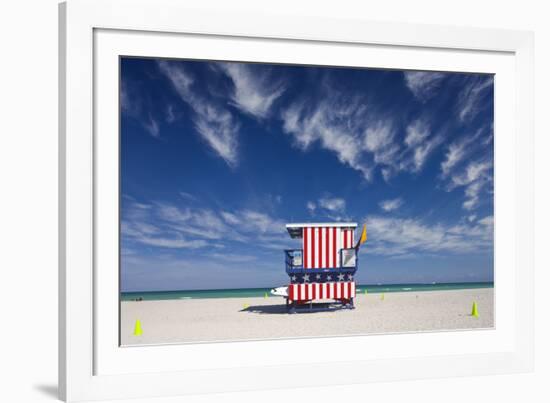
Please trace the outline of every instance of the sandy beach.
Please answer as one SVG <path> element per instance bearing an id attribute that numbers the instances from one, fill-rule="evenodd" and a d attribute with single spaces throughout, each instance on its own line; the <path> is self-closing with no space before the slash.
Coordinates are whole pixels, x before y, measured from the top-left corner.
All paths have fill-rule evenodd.
<path id="1" fill-rule="evenodd" d="M 256 298 L 228 298 L 140 301 L 123 301 L 121 307 L 121 345 L 262 339 L 385 333 L 490 328 L 494 327 L 494 288 L 480 289 L 386 293 L 383 300 L 379 293 L 357 295 L 356 309 L 296 314 L 290 315 L 286 313 L 284 299 L 280 297 Z M 137 319 L 141 320 L 142 336 L 133 336 L 134 326 Z M 470 316 L 473 300 L 478 303 L 479 318 Z"/>

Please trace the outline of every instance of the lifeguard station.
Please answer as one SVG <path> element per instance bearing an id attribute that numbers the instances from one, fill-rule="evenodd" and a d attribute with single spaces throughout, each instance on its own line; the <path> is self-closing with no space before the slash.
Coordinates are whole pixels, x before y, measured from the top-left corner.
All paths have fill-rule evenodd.
<path id="1" fill-rule="evenodd" d="M 297 308 L 308 308 L 308 310 L 323 310 L 339 308 L 354 309 L 355 285 L 354 276 L 357 270 L 358 259 L 357 254 L 360 244 L 366 240 L 366 228 L 364 228 L 360 241 L 354 246 L 354 235 L 357 223 L 295 223 L 286 225 L 287 230 L 292 239 L 301 239 L 301 249 L 291 249 L 285 250 L 285 257 L 286 271 L 291 279 L 286 291 L 286 300 L 287 310 L 291 313 L 297 312 Z M 324 304 L 313 304 L 314 301 L 324 301 Z"/>

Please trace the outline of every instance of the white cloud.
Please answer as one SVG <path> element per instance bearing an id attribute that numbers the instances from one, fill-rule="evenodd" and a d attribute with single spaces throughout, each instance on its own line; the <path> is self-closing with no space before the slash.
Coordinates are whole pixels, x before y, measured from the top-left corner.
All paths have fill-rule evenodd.
<path id="1" fill-rule="evenodd" d="M 376 152 L 380 150 L 384 149 L 393 144 L 394 131 L 390 121 L 385 122 L 379 121 L 366 129 L 364 141 L 364 145 L 365 149 L 372 152 Z"/>
<path id="2" fill-rule="evenodd" d="M 492 162 L 487 160 L 481 160 L 469 163 L 466 167 L 463 173 L 456 175 L 452 177 L 452 181 L 455 186 L 464 186 L 472 183 L 484 177 L 492 167 Z"/>
<path id="3" fill-rule="evenodd" d="M 480 195 L 485 188 L 493 183 L 492 170 L 493 165 L 491 160 L 481 160 L 469 163 L 462 172 L 451 177 L 451 183 L 448 190 L 451 190 L 460 187 L 464 187 L 465 199 L 462 206 L 467 210 L 473 210 L 479 203 L 480 199 Z"/>
<path id="4" fill-rule="evenodd" d="M 241 222 L 240 218 L 236 215 L 232 213 L 224 211 L 223 212 L 222 210 L 221 215 L 226 222 L 231 225 L 237 225 L 241 223 Z"/>
<path id="5" fill-rule="evenodd" d="M 180 191 L 179 193 L 182 198 L 189 201 L 195 201 L 197 200 L 195 196 L 191 194 L 186 192 Z"/>
<path id="6" fill-rule="evenodd" d="M 157 121 L 155 120 L 150 116 L 149 115 L 149 120 L 142 123 L 145 129 L 154 137 L 159 137 L 160 135 L 160 129 Z"/>
<path id="7" fill-rule="evenodd" d="M 478 141 L 483 133 L 486 133 L 486 127 L 481 127 L 474 134 L 463 138 L 450 144 L 444 160 L 441 164 L 441 174 L 442 178 L 448 180 L 448 190 L 452 190 L 458 187 L 464 187 L 465 199 L 463 203 L 463 208 L 467 210 L 472 210 L 477 207 L 480 201 L 480 196 L 484 190 L 491 190 L 487 188 L 493 183 L 492 172 L 492 160 L 486 159 L 471 161 L 464 166 L 463 161 L 467 160 L 467 156 L 473 152 L 477 152 L 488 145 L 489 141 Z"/>
<path id="8" fill-rule="evenodd" d="M 477 221 L 481 224 L 486 226 L 490 226 L 490 227 L 494 226 L 494 217 L 492 216 L 487 216 Z"/>
<path id="9" fill-rule="evenodd" d="M 350 219 L 346 213 L 346 201 L 342 198 L 328 196 L 324 196 L 320 198 L 315 202 L 311 201 L 306 202 L 306 207 L 310 215 L 327 218 L 336 221 L 344 221 Z"/>
<path id="10" fill-rule="evenodd" d="M 363 134 L 365 129 L 366 121 L 364 116 L 366 108 L 363 102 L 328 91 L 326 96 L 324 96 L 318 101 L 305 102 L 305 101 L 295 103 L 288 107 L 282 114 L 284 131 L 293 136 L 296 145 L 306 152 L 316 141 L 323 148 L 333 152 L 340 162 L 361 173 L 364 178 L 368 180 L 372 179 L 372 167 L 362 153 L 363 149 Z"/>
<path id="11" fill-rule="evenodd" d="M 438 89 L 445 76 L 444 74 L 435 72 L 419 72 L 409 71 L 404 73 L 405 82 L 410 91 L 420 100 L 424 102 L 436 95 Z"/>
<path id="12" fill-rule="evenodd" d="M 417 119 L 409 124 L 406 129 L 405 143 L 409 151 L 408 153 L 405 153 L 400 165 L 400 170 L 411 170 L 414 172 L 420 172 L 431 153 L 442 143 L 443 139 L 442 135 L 433 135 L 431 132 L 431 128 L 425 119 Z"/>
<path id="13" fill-rule="evenodd" d="M 238 213 L 240 215 L 242 223 L 242 228 L 246 231 L 255 233 L 266 234 L 280 233 L 282 228 L 284 234 L 285 223 L 280 220 L 273 218 L 267 214 L 262 212 L 250 210 L 243 210 Z"/>
<path id="14" fill-rule="evenodd" d="M 346 204 L 345 200 L 341 198 L 336 198 L 324 197 L 319 199 L 318 203 L 320 207 L 326 210 L 333 212 L 342 212 L 345 210 Z"/>
<path id="15" fill-rule="evenodd" d="M 314 202 L 310 201 L 308 201 L 306 205 L 306 207 L 310 213 L 310 214 L 314 214 L 316 209 L 316 204 Z"/>
<path id="16" fill-rule="evenodd" d="M 276 245 L 288 247 L 290 239 L 286 233 L 284 222 L 264 212 L 247 209 L 232 212 L 226 211 L 218 211 L 206 208 L 181 208 L 169 203 L 160 202 L 148 203 L 138 203 L 130 198 L 123 210 L 124 214 L 121 224 L 122 232 L 124 239 L 146 245 L 168 248 L 192 249 L 217 246 L 225 248 L 226 242 L 238 242 L 248 245 L 252 244 L 269 249 Z"/>
<path id="17" fill-rule="evenodd" d="M 146 106 L 146 104 L 143 100 L 144 94 L 138 94 L 134 83 L 130 84 L 129 80 L 122 80 L 120 91 L 120 102 L 121 112 L 125 115 L 131 118 L 140 124 L 145 130 L 149 134 L 153 137 L 158 138 L 160 137 L 160 129 L 158 121 L 153 116 Z"/>
<path id="18" fill-rule="evenodd" d="M 470 121 L 483 109 L 482 100 L 493 86 L 493 76 L 477 76 L 473 78 L 470 78 L 468 83 L 463 88 L 458 97 L 457 108 L 457 112 L 460 120 L 464 122 Z"/>
<path id="19" fill-rule="evenodd" d="M 128 93 L 128 84 L 126 80 L 122 80 L 120 86 L 120 94 L 119 98 L 121 110 L 124 113 L 128 113 L 132 115 L 133 115 L 134 104 L 131 102 L 131 98 Z"/>
<path id="20" fill-rule="evenodd" d="M 191 75 L 184 69 L 182 65 L 176 62 L 164 61 L 158 61 L 159 69 L 169 80 L 181 99 L 191 107 L 194 112 L 193 120 L 196 130 L 206 142 L 228 165 L 233 166 L 237 164 L 237 150 L 238 146 L 237 139 L 239 124 L 228 110 L 214 101 L 214 99 L 204 94 L 200 94 L 192 89 L 194 81 Z"/>
<path id="21" fill-rule="evenodd" d="M 173 123 L 176 119 L 176 114 L 174 110 L 174 106 L 170 104 L 169 104 L 166 109 L 166 121 L 169 123 Z"/>
<path id="22" fill-rule="evenodd" d="M 443 177 L 448 176 L 452 169 L 460 163 L 473 149 L 477 147 L 476 140 L 485 132 L 485 128 L 480 128 L 472 135 L 470 135 L 458 141 L 451 143 L 448 147 L 445 159 L 441 164 L 441 168 Z M 487 145 L 486 140 L 483 145 Z"/>
<path id="23" fill-rule="evenodd" d="M 275 80 L 264 67 L 258 70 L 257 66 L 241 63 L 222 63 L 218 65 L 231 79 L 234 85 L 234 92 L 232 96 L 232 100 L 235 106 L 247 113 L 259 118 L 264 118 L 268 116 L 271 108 L 275 100 L 281 96 L 285 90 L 285 88 L 282 82 Z"/>
<path id="24" fill-rule="evenodd" d="M 179 248 L 194 249 L 204 247 L 208 245 L 207 241 L 201 240 L 186 240 L 182 238 L 163 238 L 143 236 L 138 238 L 139 242 L 143 244 L 159 247 L 168 248 Z"/>
<path id="25" fill-rule="evenodd" d="M 363 145 L 364 149 L 372 153 L 372 158 L 376 164 L 386 165 L 390 166 L 394 164 L 399 152 L 399 147 L 395 142 L 395 137 L 396 131 L 394 128 L 393 123 L 389 120 L 380 120 L 369 125 L 365 132 L 364 143 Z"/>
<path id="26" fill-rule="evenodd" d="M 445 159 L 441 164 L 442 172 L 444 176 L 448 175 L 451 169 L 459 162 L 463 159 L 466 153 L 465 152 L 466 147 L 465 147 L 464 143 L 452 143 L 448 148 L 448 150 L 446 154 Z"/>
<path id="27" fill-rule="evenodd" d="M 381 201 L 379 204 L 380 208 L 385 211 L 388 212 L 394 211 L 402 206 L 404 202 L 401 198 L 395 198 L 397 199 L 392 199 Z"/>
<path id="28" fill-rule="evenodd" d="M 237 135 L 238 125 L 234 123 L 231 114 L 225 111 L 219 110 L 217 111 L 208 111 L 209 118 L 198 117 L 195 122 L 195 126 L 197 130 L 207 142 L 210 146 L 228 165 L 233 166 L 237 164 Z"/>
<path id="29" fill-rule="evenodd" d="M 482 189 L 484 185 L 484 181 L 475 181 L 468 185 L 465 189 L 465 193 L 466 199 L 463 203 L 463 207 L 467 210 L 471 210 L 476 207 L 479 202 L 479 196 Z"/>
<path id="30" fill-rule="evenodd" d="M 417 173 L 422 169 L 430 154 L 442 143 L 443 139 L 441 136 L 434 136 L 434 137 L 420 145 L 417 146 L 414 150 L 414 154 L 413 158 L 414 164 L 414 169 Z"/>
<path id="31" fill-rule="evenodd" d="M 430 127 L 426 121 L 421 119 L 417 119 L 409 124 L 406 129 L 406 133 L 405 142 L 407 146 L 412 147 L 418 146 L 418 145 L 423 143 L 430 135 Z"/>
<path id="32" fill-rule="evenodd" d="M 391 256 L 422 254 L 453 253 L 473 253 L 491 250 L 493 242 L 493 227 L 491 218 L 487 217 L 484 221 L 479 223 L 448 226 L 441 224 L 430 225 L 418 219 L 410 219 L 393 218 L 382 216 L 371 216 L 366 218 L 367 226 L 369 233 L 369 241 L 364 250 L 370 253 L 378 255 Z"/>
<path id="33" fill-rule="evenodd" d="M 428 119 L 423 117 L 413 121 L 407 127 L 404 139 L 399 136 L 399 127 L 391 115 L 381 115 L 375 106 L 371 107 L 366 98 L 359 93 L 340 92 L 337 86 L 328 79 L 321 79 L 319 84 L 320 92 L 316 97 L 298 99 L 282 111 L 283 128 L 286 133 L 292 136 L 295 145 L 305 152 L 317 145 L 334 153 L 340 162 L 358 172 L 368 181 L 372 181 L 375 170 L 379 168 L 384 180 L 388 181 L 399 172 L 420 172 L 433 151 L 441 144 L 443 137 L 440 133 L 433 134 Z"/>

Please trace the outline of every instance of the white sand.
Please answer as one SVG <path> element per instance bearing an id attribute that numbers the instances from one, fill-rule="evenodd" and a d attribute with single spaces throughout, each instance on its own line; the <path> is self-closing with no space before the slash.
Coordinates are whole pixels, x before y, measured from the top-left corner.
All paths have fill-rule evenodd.
<path id="1" fill-rule="evenodd" d="M 283 297 L 255 298 L 239 298 L 121 302 L 121 340 L 123 345 L 191 342 L 204 341 L 302 337 L 443 330 L 494 328 L 494 294 L 492 288 L 464 290 L 386 293 L 383 301 L 380 294 L 357 295 L 356 309 L 296 314 L 292 315 L 286 314 Z M 133 336 L 134 324 L 138 318 L 141 322 L 143 335 Z M 473 301 L 478 302 L 479 318 L 470 316 Z"/>

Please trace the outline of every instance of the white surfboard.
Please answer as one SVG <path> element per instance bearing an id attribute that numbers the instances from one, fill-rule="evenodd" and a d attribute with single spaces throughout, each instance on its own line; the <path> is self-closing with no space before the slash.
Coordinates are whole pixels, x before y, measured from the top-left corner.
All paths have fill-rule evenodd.
<path id="1" fill-rule="evenodd" d="M 288 288 L 287 286 L 283 286 L 281 287 L 274 288 L 269 292 L 273 295 L 285 297 L 289 296 L 288 295 Z"/>

